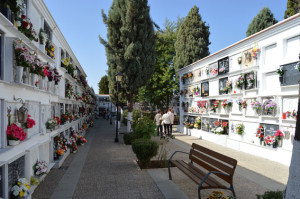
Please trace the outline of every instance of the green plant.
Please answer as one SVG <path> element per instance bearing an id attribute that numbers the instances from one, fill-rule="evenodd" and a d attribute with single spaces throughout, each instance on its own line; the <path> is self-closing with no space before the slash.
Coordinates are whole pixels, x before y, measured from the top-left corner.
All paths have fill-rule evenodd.
<path id="1" fill-rule="evenodd" d="M 132 142 L 135 138 L 135 134 L 133 133 L 125 133 L 123 136 L 123 140 L 126 145 L 131 145 Z"/>
<path id="2" fill-rule="evenodd" d="M 30 180 L 30 184 L 33 185 L 38 185 L 40 181 L 38 181 L 40 180 L 36 178 L 31 176 Z"/>
<path id="3" fill-rule="evenodd" d="M 137 121 L 141 116 L 141 110 L 134 110 L 132 116 L 133 121 Z"/>
<path id="4" fill-rule="evenodd" d="M 132 127 L 134 133 L 137 134 L 137 137 L 142 137 L 146 139 L 150 139 L 151 137 L 151 135 L 155 135 L 156 134 L 155 129 L 156 131 L 156 126 L 153 120 L 147 117 L 143 117 L 138 120 L 135 120 Z"/>
<path id="5" fill-rule="evenodd" d="M 133 151 L 136 155 L 141 165 L 146 166 L 149 164 L 151 158 L 155 156 L 157 154 L 159 146 L 157 142 L 147 139 L 137 139 L 132 142 L 132 147 Z"/>
<path id="6" fill-rule="evenodd" d="M 282 199 L 283 197 L 283 191 L 268 191 L 266 192 L 262 195 L 256 195 L 257 197 L 257 199 Z"/>

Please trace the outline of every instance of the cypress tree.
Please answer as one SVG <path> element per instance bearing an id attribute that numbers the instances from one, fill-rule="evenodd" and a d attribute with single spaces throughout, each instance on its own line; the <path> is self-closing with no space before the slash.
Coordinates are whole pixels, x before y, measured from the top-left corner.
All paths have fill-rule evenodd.
<path id="1" fill-rule="evenodd" d="M 287 3 L 287 9 L 285 10 L 284 19 L 285 19 L 294 15 L 299 12 L 299 2 L 296 0 L 288 0 Z"/>
<path id="2" fill-rule="evenodd" d="M 109 94 L 109 83 L 107 75 L 103 76 L 98 84 L 99 90 L 99 94 Z"/>
<path id="3" fill-rule="evenodd" d="M 270 9 L 266 7 L 264 7 L 252 20 L 248 27 L 248 28 L 246 32 L 247 37 L 256 33 L 260 31 L 277 23 L 278 22 L 274 17 L 274 16 Z"/>
<path id="4" fill-rule="evenodd" d="M 175 69 L 179 69 L 184 67 L 200 59 L 209 55 L 209 50 L 208 46 L 210 45 L 209 38 L 210 33 L 209 30 L 209 25 L 206 25 L 206 22 L 202 21 L 202 19 L 199 13 L 199 8 L 195 5 L 189 12 L 185 19 L 180 27 L 175 45 L 176 54 L 174 58 L 174 63 Z"/>
<path id="5" fill-rule="evenodd" d="M 154 24 L 150 17 L 149 11 L 150 11 L 147 0 L 114 0 L 108 14 L 108 18 L 102 11 L 103 22 L 107 25 L 108 30 L 107 37 L 108 41 L 106 41 L 100 37 L 100 42 L 106 47 L 106 51 L 108 68 L 109 85 L 110 91 L 114 99 L 116 95 L 116 85 L 115 74 L 119 72 L 123 73 L 123 79 L 121 83 L 121 88 L 119 89 L 120 95 L 126 98 L 128 103 L 128 116 L 130 118 L 133 107 L 133 97 L 137 94 L 140 87 L 146 84 L 147 81 L 151 76 L 154 70 L 155 56 L 155 43 Z"/>

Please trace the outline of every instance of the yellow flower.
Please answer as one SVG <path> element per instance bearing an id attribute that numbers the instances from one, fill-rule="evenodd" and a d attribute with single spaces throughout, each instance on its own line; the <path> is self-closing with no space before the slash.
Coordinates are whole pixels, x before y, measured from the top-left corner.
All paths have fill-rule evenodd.
<path id="1" fill-rule="evenodd" d="M 19 196 L 22 197 L 23 197 L 24 193 L 23 191 L 20 191 Z"/>
<path id="2" fill-rule="evenodd" d="M 53 46 L 51 49 L 52 52 L 55 52 L 53 51 L 55 50 Z"/>
<path id="3" fill-rule="evenodd" d="M 21 183 L 19 182 L 16 184 L 21 185 Z"/>
<path id="4" fill-rule="evenodd" d="M 30 186 L 28 185 L 26 185 L 27 189 L 30 189 Z"/>

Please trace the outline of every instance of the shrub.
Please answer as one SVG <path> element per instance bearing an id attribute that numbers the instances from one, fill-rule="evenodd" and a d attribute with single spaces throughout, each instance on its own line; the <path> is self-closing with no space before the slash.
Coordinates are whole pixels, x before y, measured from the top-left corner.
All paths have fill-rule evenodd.
<path id="1" fill-rule="evenodd" d="M 151 135 L 155 135 L 156 134 L 155 129 L 156 131 L 156 126 L 153 120 L 154 119 L 146 118 L 148 117 L 144 117 L 134 122 L 134 123 L 132 127 L 134 133 L 137 134 L 137 137 L 142 137 L 146 139 L 150 139 L 151 137 Z"/>
<path id="2" fill-rule="evenodd" d="M 257 195 L 257 199 L 282 199 L 283 197 L 283 191 L 268 191 L 266 192 L 262 195 Z"/>
<path id="3" fill-rule="evenodd" d="M 133 121 L 137 121 L 141 116 L 141 110 L 133 110 L 133 112 L 132 117 Z"/>
<path id="4" fill-rule="evenodd" d="M 132 141 L 132 140 L 136 139 L 133 137 L 135 137 L 134 133 L 125 133 L 123 136 L 123 140 L 126 145 L 131 145 Z"/>
<path id="5" fill-rule="evenodd" d="M 159 146 L 157 142 L 147 139 L 137 139 L 132 142 L 132 147 L 133 151 L 136 155 L 141 165 L 146 166 L 149 164 L 151 158 L 155 156 L 157 154 Z"/>

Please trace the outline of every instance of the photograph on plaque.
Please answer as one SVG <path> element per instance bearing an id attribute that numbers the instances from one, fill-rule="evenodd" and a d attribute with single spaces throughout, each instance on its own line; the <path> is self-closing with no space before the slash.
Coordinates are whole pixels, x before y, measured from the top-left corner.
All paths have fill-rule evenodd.
<path id="1" fill-rule="evenodd" d="M 218 62 L 216 62 L 214 63 L 209 65 L 209 76 L 212 77 L 216 77 L 218 74 Z"/>
<path id="2" fill-rule="evenodd" d="M 293 85 L 297 85 L 298 83 L 299 77 L 300 71 L 299 73 L 298 67 L 300 64 L 300 62 L 294 62 L 289 64 L 283 65 L 281 66 L 283 71 L 283 77 L 281 82 L 281 86 Z"/>
<path id="3" fill-rule="evenodd" d="M 228 80 L 228 77 L 220 79 L 219 80 L 219 93 L 220 95 L 224 94 L 228 94 L 228 90 L 226 88 L 226 84 Z"/>
<path id="4" fill-rule="evenodd" d="M 224 74 L 229 72 L 229 57 L 225 57 L 225 58 L 218 60 L 218 75 Z"/>
<path id="5" fill-rule="evenodd" d="M 249 49 L 242 52 L 242 66 L 243 68 L 250 67 L 254 66 L 255 64 L 255 59 L 252 57 L 251 52 L 252 49 Z"/>
<path id="6" fill-rule="evenodd" d="M 201 83 L 201 97 L 204 97 L 209 96 L 209 82 L 205 82 Z"/>
<path id="7" fill-rule="evenodd" d="M 256 88 L 256 72 L 252 71 L 250 73 L 246 73 L 245 76 L 245 89 L 247 90 Z"/>

